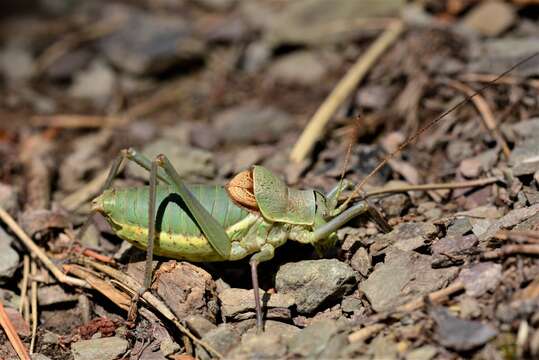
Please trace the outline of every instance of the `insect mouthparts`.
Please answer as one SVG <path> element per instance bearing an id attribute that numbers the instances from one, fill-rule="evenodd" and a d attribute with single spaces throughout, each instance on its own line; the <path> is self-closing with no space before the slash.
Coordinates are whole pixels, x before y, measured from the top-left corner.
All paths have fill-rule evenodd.
<path id="1" fill-rule="evenodd" d="M 103 195 L 101 195 L 92 200 L 91 205 L 91 211 L 94 212 L 98 212 L 102 213 L 104 212 L 104 208 Z"/>

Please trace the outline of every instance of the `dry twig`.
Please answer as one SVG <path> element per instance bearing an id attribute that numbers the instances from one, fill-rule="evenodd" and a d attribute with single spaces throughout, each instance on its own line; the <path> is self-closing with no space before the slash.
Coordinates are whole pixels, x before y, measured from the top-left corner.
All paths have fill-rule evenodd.
<path id="1" fill-rule="evenodd" d="M 21 360 L 31 360 L 27 350 L 18 335 L 14 326 L 10 320 L 6 312 L 2 303 L 0 301 L 0 325 L 4 330 L 9 340 L 16 352 L 18 356 Z"/>
<path id="2" fill-rule="evenodd" d="M 50 272 L 54 275 L 56 279 L 62 283 L 84 287 L 88 287 L 87 283 L 79 279 L 67 276 L 53 263 L 42 249 L 36 245 L 33 241 L 15 221 L 4 209 L 0 207 L 0 218 L 17 236 L 23 243 L 34 257 L 37 257 Z"/>
<path id="3" fill-rule="evenodd" d="M 31 285 L 31 307 L 32 325 L 31 334 L 30 353 L 34 353 L 34 349 L 37 331 L 38 321 L 38 306 L 37 281 L 32 280 Z M 31 272 L 32 276 L 37 275 L 37 265 L 35 261 L 31 261 Z"/>
<path id="4" fill-rule="evenodd" d="M 404 24 L 400 21 L 396 20 L 390 24 L 387 28 L 369 48 L 357 61 L 340 81 L 315 113 L 304 130 L 291 152 L 290 159 L 294 162 L 298 163 L 304 160 L 306 156 L 310 153 L 315 143 L 320 137 L 327 123 L 350 94 L 357 86 L 375 62 L 392 43 L 397 39 L 404 29 Z"/>

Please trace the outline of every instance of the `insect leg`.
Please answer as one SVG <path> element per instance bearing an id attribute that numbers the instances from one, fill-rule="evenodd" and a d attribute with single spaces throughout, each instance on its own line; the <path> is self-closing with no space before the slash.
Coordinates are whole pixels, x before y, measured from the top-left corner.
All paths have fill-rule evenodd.
<path id="1" fill-rule="evenodd" d="M 254 254 L 250 259 L 251 275 L 254 294 L 255 305 L 256 313 L 256 320 L 257 332 L 259 333 L 263 331 L 262 310 L 260 301 L 259 284 L 258 282 L 257 267 L 259 263 L 270 260 L 274 257 L 274 247 L 270 244 L 266 244 L 262 246 L 259 252 Z"/>
<path id="2" fill-rule="evenodd" d="M 343 179 L 333 188 L 326 194 L 326 198 L 329 211 L 330 209 L 330 215 L 333 216 L 337 215 L 345 209 L 337 208 L 337 203 L 341 194 L 345 190 L 350 189 L 354 186 L 349 180 Z"/>
<path id="3" fill-rule="evenodd" d="M 200 228 L 215 251 L 225 260 L 229 259 L 231 248 L 231 243 L 225 230 L 221 224 L 207 211 L 187 188 L 170 162 L 164 155 L 159 155 L 156 159 L 157 164 L 164 169 L 167 176 L 171 179 L 172 183 L 175 187 L 175 191 L 181 198 L 185 204 L 195 222 Z"/>
<path id="4" fill-rule="evenodd" d="M 391 226 L 387 223 L 380 213 L 366 201 L 362 201 L 357 204 L 344 211 L 339 215 L 334 218 L 327 223 L 314 230 L 314 242 L 324 239 L 343 226 L 352 219 L 366 212 L 373 217 L 373 219 L 381 228 L 385 232 L 391 231 Z"/>

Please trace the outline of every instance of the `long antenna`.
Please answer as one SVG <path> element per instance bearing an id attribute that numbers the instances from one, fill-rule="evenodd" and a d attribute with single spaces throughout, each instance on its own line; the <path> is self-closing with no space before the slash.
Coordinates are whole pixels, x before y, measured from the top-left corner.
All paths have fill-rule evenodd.
<path id="1" fill-rule="evenodd" d="M 469 102 L 471 99 L 490 88 L 498 81 L 510 73 L 515 69 L 539 55 L 539 51 L 538 51 L 521 60 L 502 73 L 475 92 L 467 96 L 461 101 L 442 113 L 431 121 L 421 128 L 414 134 L 407 139 L 392 152 L 385 156 L 383 160 L 356 186 L 354 190 L 345 201 L 344 204 L 348 204 L 352 199 L 358 196 L 366 182 L 373 176 L 385 165 L 412 142 L 416 141 L 418 137 L 452 112 Z"/>

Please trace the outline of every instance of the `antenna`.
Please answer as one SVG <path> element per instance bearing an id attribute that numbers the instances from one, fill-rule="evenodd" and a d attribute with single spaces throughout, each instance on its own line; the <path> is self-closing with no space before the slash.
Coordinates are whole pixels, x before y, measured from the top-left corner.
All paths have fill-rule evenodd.
<path id="1" fill-rule="evenodd" d="M 417 132 L 404 141 L 397 149 L 385 156 L 383 160 L 357 185 L 352 193 L 348 197 L 343 204 L 348 204 L 351 200 L 359 195 L 363 186 L 373 176 L 396 155 L 413 142 L 415 142 L 421 134 L 425 132 L 444 118 L 449 114 L 467 103 L 473 98 L 493 86 L 498 81 L 510 73 L 515 69 L 539 55 L 539 51 L 538 51 L 521 60 L 473 93 L 467 96 L 461 101 L 442 113 L 417 131 Z"/>

